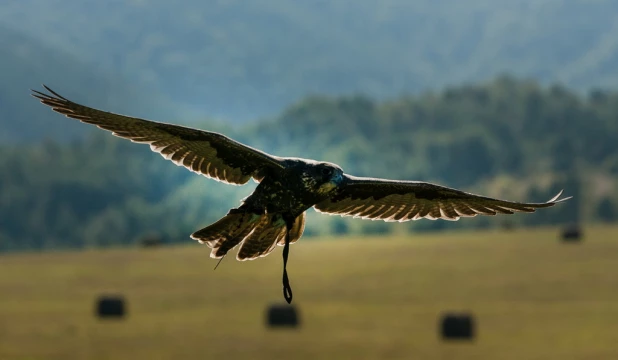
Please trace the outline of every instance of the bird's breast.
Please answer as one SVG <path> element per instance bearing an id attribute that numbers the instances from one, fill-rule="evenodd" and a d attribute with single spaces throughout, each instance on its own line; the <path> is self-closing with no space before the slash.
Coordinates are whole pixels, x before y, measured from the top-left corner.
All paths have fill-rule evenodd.
<path id="1" fill-rule="evenodd" d="M 294 214 L 301 213 L 321 200 L 324 196 L 317 185 L 314 180 L 300 176 L 286 179 L 276 179 L 260 183 L 253 194 L 244 202 L 254 207 L 263 208 L 270 212 L 290 213 Z"/>

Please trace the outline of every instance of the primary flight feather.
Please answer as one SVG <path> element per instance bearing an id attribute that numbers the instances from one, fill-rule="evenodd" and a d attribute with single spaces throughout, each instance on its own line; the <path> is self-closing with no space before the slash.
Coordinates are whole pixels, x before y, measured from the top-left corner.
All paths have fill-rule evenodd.
<path id="1" fill-rule="evenodd" d="M 550 207 L 569 198 L 560 198 L 561 192 L 545 203 L 524 203 L 507 201 L 473 194 L 425 182 L 356 177 L 346 174 L 335 164 L 305 159 L 274 156 L 235 141 L 218 133 L 120 115 L 91 108 L 66 99 L 44 85 L 49 94 L 33 90 L 33 96 L 57 112 L 108 131 L 117 136 L 139 143 L 149 144 L 151 149 L 176 164 L 213 179 L 235 185 L 245 184 L 252 178 L 259 183 L 254 192 L 219 221 L 192 234 L 192 238 L 211 247 L 211 257 L 220 259 L 238 245 L 237 260 L 250 260 L 268 255 L 277 245 L 284 246 L 284 293 L 287 301 L 291 303 L 291 295 L 285 270 L 289 245 L 302 237 L 305 221 L 305 211 L 311 207 L 322 213 L 368 219 L 400 222 L 424 218 L 453 220 L 480 215 L 512 214 L 516 212 L 532 212 L 536 209 Z"/>

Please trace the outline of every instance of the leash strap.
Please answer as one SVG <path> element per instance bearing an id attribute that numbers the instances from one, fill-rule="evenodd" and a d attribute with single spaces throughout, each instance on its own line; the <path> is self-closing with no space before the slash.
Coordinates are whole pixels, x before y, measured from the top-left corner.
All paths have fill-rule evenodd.
<path id="1" fill-rule="evenodd" d="M 289 251 L 290 236 L 289 231 L 289 227 L 286 231 L 285 243 L 283 251 L 283 277 L 282 281 L 283 285 L 283 294 L 285 299 L 288 304 L 291 304 L 293 296 L 287 273 L 287 269 L 286 269 Z"/>

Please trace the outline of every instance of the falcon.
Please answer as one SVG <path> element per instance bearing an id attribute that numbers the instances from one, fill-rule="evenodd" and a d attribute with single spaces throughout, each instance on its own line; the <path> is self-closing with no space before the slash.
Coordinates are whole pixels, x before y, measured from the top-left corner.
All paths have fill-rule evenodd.
<path id="1" fill-rule="evenodd" d="M 289 304 L 293 299 L 286 268 L 289 246 L 302 236 L 305 224 L 305 211 L 312 207 L 320 213 L 366 219 L 401 222 L 425 218 L 452 220 L 480 215 L 512 214 L 516 212 L 533 212 L 537 209 L 551 207 L 570 198 L 560 198 L 562 191 L 546 203 L 528 203 L 514 202 L 482 196 L 426 182 L 393 180 L 352 176 L 344 173 L 341 167 L 332 163 L 299 158 L 274 156 L 238 142 L 222 134 L 111 113 L 78 104 L 62 96 L 43 85 L 48 93 L 33 90 L 32 95 L 58 113 L 109 131 L 114 135 L 139 143 L 149 144 L 151 149 L 177 165 L 212 179 L 234 185 L 242 185 L 252 179 L 259 184 L 252 194 L 243 200 L 240 206 L 231 210 L 220 220 L 191 234 L 192 238 L 211 248 L 210 257 L 221 260 L 232 248 L 238 247 L 237 260 L 244 261 L 266 256 L 278 245 L 283 247 L 283 294 Z"/>

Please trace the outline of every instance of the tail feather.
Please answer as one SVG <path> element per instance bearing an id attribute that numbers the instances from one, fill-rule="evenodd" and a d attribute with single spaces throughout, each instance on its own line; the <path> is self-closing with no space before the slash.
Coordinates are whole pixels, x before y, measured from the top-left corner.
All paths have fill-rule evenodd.
<path id="1" fill-rule="evenodd" d="M 230 250 L 239 244 L 260 222 L 263 216 L 251 213 L 231 213 L 216 222 L 196 232 L 191 235 L 192 238 L 212 248 L 211 257 L 216 258 L 221 258 Z"/>
<path id="2" fill-rule="evenodd" d="M 241 243 L 246 237 L 250 235 L 255 228 L 252 224 L 244 224 L 241 231 L 235 234 L 233 237 L 220 239 L 212 248 L 211 257 L 216 258 L 220 258 L 224 256 L 231 250 Z M 262 218 L 258 219 L 258 223 L 261 222 Z"/>
<path id="3" fill-rule="evenodd" d="M 243 261 L 246 260 L 251 260 L 268 255 L 275 247 L 276 241 L 282 233 L 285 234 L 285 224 L 279 215 L 278 219 L 272 215 L 266 216 L 266 223 L 264 227 L 256 229 L 251 235 L 244 240 L 240 249 L 237 255 L 237 260 Z"/>
<path id="4" fill-rule="evenodd" d="M 286 229 L 285 222 L 279 214 L 259 214 L 239 212 L 230 212 L 229 214 L 211 225 L 193 233 L 190 237 L 212 248 L 210 256 L 217 259 L 221 258 L 238 245 L 241 245 L 237 255 L 237 260 L 251 260 L 268 255 L 278 245 L 284 245 Z M 292 243 L 298 240 L 303 233 L 305 221 L 305 215 L 303 212 L 295 221 L 290 233 L 290 242 Z"/>

